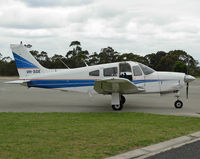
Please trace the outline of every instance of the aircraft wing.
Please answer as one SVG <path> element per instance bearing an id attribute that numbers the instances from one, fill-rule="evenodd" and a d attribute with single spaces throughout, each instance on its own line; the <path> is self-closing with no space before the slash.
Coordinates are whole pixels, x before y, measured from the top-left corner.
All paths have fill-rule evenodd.
<path id="1" fill-rule="evenodd" d="M 128 79 L 122 78 L 111 78 L 107 79 L 101 80 L 96 81 L 94 85 L 94 89 L 97 93 L 102 94 L 107 94 L 116 93 L 127 94 L 138 93 L 144 91 L 144 88 L 140 88 L 138 87 L 130 81 Z"/>

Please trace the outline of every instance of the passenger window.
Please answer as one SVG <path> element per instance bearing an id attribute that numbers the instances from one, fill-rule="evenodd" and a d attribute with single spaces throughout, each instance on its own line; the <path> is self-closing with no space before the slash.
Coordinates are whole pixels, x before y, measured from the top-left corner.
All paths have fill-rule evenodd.
<path id="1" fill-rule="evenodd" d="M 154 70 L 151 68 L 150 68 L 147 66 L 140 63 L 139 64 L 139 65 L 141 68 L 144 74 L 147 75 L 152 73 L 156 71 Z"/>
<path id="2" fill-rule="evenodd" d="M 142 72 L 140 68 L 138 67 L 140 66 L 133 66 L 133 72 L 134 76 L 141 76 L 142 74 Z"/>
<path id="3" fill-rule="evenodd" d="M 99 76 L 99 70 L 97 70 L 89 72 L 89 76 Z"/>
<path id="4" fill-rule="evenodd" d="M 117 76 L 117 67 L 114 67 L 110 68 L 105 68 L 103 71 L 104 76 Z"/>

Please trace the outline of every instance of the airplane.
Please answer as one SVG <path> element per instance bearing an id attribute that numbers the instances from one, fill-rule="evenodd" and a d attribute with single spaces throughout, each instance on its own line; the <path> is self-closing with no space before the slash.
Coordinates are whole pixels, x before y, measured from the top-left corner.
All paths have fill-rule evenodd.
<path id="1" fill-rule="evenodd" d="M 48 69 L 41 66 L 39 62 L 34 58 L 28 50 L 26 46 L 22 44 L 11 44 L 10 47 L 12 51 L 15 61 L 18 73 L 19 73 L 19 79 L 15 81 L 10 81 L 5 83 L 15 84 L 19 84 L 29 87 L 27 88 L 33 87 L 59 90 L 66 91 L 82 92 L 83 93 L 96 94 L 111 95 L 111 105 L 113 110 L 117 111 L 122 110 L 123 106 L 127 100 L 123 95 L 134 94 L 145 94 L 158 93 L 162 95 L 171 94 L 175 95 L 177 99 L 174 104 L 175 108 L 183 108 L 183 102 L 179 99 L 180 95 L 180 90 L 186 83 L 186 94 L 188 99 L 188 93 L 189 83 L 196 79 L 192 76 L 184 73 L 172 72 L 166 72 L 156 71 L 149 67 L 143 64 L 137 62 L 129 61 L 95 65 L 71 69 Z"/>

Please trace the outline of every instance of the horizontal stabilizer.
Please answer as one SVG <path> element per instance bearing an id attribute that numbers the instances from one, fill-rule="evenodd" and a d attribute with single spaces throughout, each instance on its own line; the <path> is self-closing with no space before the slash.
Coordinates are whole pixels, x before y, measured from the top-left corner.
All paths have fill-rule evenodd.
<path id="1" fill-rule="evenodd" d="M 6 84 L 18 84 L 25 85 L 31 80 L 17 80 L 13 81 L 3 82 Z"/>

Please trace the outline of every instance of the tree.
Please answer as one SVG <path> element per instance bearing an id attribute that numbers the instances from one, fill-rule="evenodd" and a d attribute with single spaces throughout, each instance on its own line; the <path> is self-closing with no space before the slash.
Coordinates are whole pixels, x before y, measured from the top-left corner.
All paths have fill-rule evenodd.
<path id="1" fill-rule="evenodd" d="M 30 44 L 24 44 L 25 47 L 30 48 L 33 46 Z"/>
<path id="2" fill-rule="evenodd" d="M 74 47 L 73 50 L 68 51 L 66 55 L 67 60 L 66 60 L 67 62 L 67 66 L 68 64 L 70 68 L 80 67 L 85 66 L 85 62 L 87 62 L 88 58 L 89 52 L 86 50 L 83 51 L 81 47 L 81 45 L 79 41 L 72 41 L 70 45 L 68 46 L 73 47 Z"/>
<path id="3" fill-rule="evenodd" d="M 112 47 L 109 47 L 101 49 L 101 52 L 99 54 L 99 64 L 110 63 L 118 61 L 118 59 L 119 53 L 115 51 Z"/>
<path id="4" fill-rule="evenodd" d="M 36 59 L 41 65 L 47 68 L 51 68 L 51 62 L 49 57 L 48 56 L 47 52 L 43 51 L 42 50 L 40 54 L 39 52 L 35 50 L 31 50 L 30 52 Z"/>
<path id="5" fill-rule="evenodd" d="M 8 63 L 12 61 L 11 57 L 7 56 L 8 57 L 4 57 L 3 56 L 2 61 L 7 62 L 8 62 Z"/>
<path id="6" fill-rule="evenodd" d="M 81 46 L 81 43 L 78 41 L 72 41 L 69 46 L 71 47 L 72 46 Z"/>
<path id="7" fill-rule="evenodd" d="M 95 51 L 93 54 L 89 56 L 89 62 L 88 60 L 89 65 L 97 65 L 99 62 L 99 56 Z"/>
<path id="8" fill-rule="evenodd" d="M 160 60 L 161 61 L 158 61 L 157 67 L 157 71 L 172 71 L 173 67 L 177 60 L 177 58 L 176 57 L 169 54 L 167 54 L 167 55 L 162 57 Z"/>
<path id="9" fill-rule="evenodd" d="M 154 53 L 146 55 L 145 57 L 148 61 L 148 66 L 156 70 L 160 70 L 160 66 L 158 65 L 160 60 L 162 60 L 160 59 L 164 57 L 168 54 L 167 53 L 163 51 L 159 51 L 156 53 Z"/>
<path id="10" fill-rule="evenodd" d="M 133 61 L 142 63 L 146 65 L 148 65 L 148 60 L 144 57 L 136 54 L 130 53 L 125 53 L 120 55 L 119 55 L 118 59 L 119 63 L 121 61 Z"/>
<path id="11" fill-rule="evenodd" d="M 89 64 L 89 65 L 93 65 L 107 63 L 125 61 L 136 61 L 145 64 L 158 71 L 172 71 L 183 72 L 198 76 L 200 75 L 200 69 L 198 61 L 196 60 L 190 55 L 186 52 L 182 50 L 172 50 L 167 53 L 163 51 L 159 51 L 156 53 L 147 54 L 146 56 L 142 56 L 132 53 L 126 53 L 120 54 L 111 47 L 101 49 L 100 53 L 93 52 L 90 56 L 88 51 L 81 48 L 81 43 L 78 41 L 72 41 L 69 45 L 71 49 L 66 53 L 66 58 L 61 55 L 56 54 L 52 57 L 48 57 L 48 53 L 44 51 L 40 52 L 40 53 L 36 50 L 31 50 L 30 52 L 36 59 L 40 63 L 45 67 L 50 68 L 67 68 L 59 59 L 60 59 L 65 63 L 71 68 L 85 66 L 85 62 Z M 9 57 L 3 57 L 0 52 L 0 75 L 17 75 L 17 71 L 16 69 L 15 62 Z"/>
<path id="12" fill-rule="evenodd" d="M 65 64 L 65 58 L 61 55 L 56 54 L 50 58 L 50 62 L 49 65 L 50 63 L 50 68 L 66 68 L 66 66 L 62 63 L 64 62 Z"/>
<path id="13" fill-rule="evenodd" d="M 174 62 L 174 66 L 177 61 L 182 61 L 187 67 L 187 72 L 190 74 L 195 75 L 196 72 L 198 67 L 198 61 L 197 61 L 190 55 L 185 52 L 186 51 L 180 50 L 175 50 L 171 51 L 168 53 L 169 55 L 174 57 L 175 59 L 176 57 L 176 61 Z"/>
<path id="14" fill-rule="evenodd" d="M 181 61 L 177 61 L 173 67 L 172 71 L 176 72 L 180 72 L 187 73 L 187 68 L 186 64 L 183 64 L 185 63 Z"/>
<path id="15" fill-rule="evenodd" d="M 35 60 L 39 60 L 38 56 L 39 52 L 35 50 L 31 50 L 30 52 L 34 57 L 35 58 L 37 59 Z"/>

